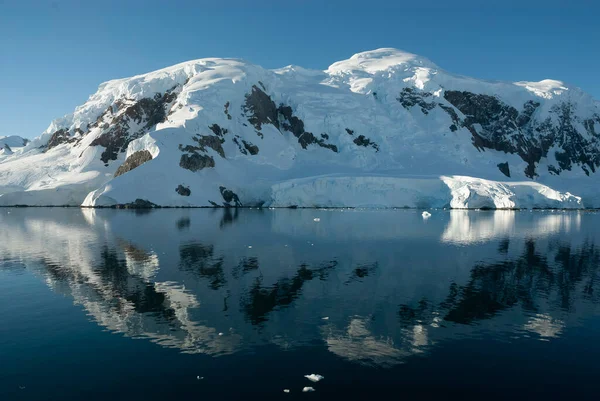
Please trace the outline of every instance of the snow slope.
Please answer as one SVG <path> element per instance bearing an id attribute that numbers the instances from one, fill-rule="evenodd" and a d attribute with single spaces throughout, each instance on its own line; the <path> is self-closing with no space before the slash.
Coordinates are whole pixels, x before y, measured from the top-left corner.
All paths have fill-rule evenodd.
<path id="1" fill-rule="evenodd" d="M 241 60 L 209 58 L 187 62 L 143 75 L 103 83 L 87 102 L 70 114 L 52 122 L 46 132 L 14 154 L 0 156 L 0 205 L 74 205 L 95 206 L 136 205 L 189 206 L 302 206 L 504 208 L 527 207 L 600 207 L 596 169 L 600 164 L 600 109 L 598 102 L 579 89 L 554 80 L 535 82 L 488 82 L 448 73 L 423 57 L 393 49 L 381 49 L 357 54 L 320 72 L 293 65 L 271 71 Z"/>

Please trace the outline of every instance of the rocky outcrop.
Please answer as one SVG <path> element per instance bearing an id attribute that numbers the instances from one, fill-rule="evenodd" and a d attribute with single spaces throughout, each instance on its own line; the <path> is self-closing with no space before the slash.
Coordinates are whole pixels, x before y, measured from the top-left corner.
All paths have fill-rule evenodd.
<path id="1" fill-rule="evenodd" d="M 58 146 L 62 144 L 75 142 L 77 139 L 72 137 L 67 129 L 59 129 L 52 134 L 46 146 L 48 150 Z"/>
<path id="2" fill-rule="evenodd" d="M 497 165 L 499 169 L 505 176 L 509 178 L 511 177 L 510 172 L 510 170 L 508 162 L 504 162 L 506 163 L 501 163 Z"/>
<path id="3" fill-rule="evenodd" d="M 356 145 L 366 147 L 371 147 L 377 151 L 378 153 L 379 149 L 379 146 L 363 135 L 360 135 L 353 140 L 353 141 Z"/>
<path id="4" fill-rule="evenodd" d="M 131 141 L 140 137 L 158 124 L 167 120 L 167 109 L 177 97 L 177 86 L 162 94 L 158 93 L 152 98 L 144 98 L 134 103 L 126 99 L 117 101 L 113 107 L 109 107 L 89 128 L 100 127 L 105 131 L 92 142 L 89 146 L 101 146 L 105 148 L 101 155 L 101 160 L 108 165 L 109 161 L 117 159 L 119 153 L 124 152 Z"/>
<path id="5" fill-rule="evenodd" d="M 147 150 L 143 150 L 135 152 L 129 156 L 126 160 L 117 170 L 114 175 L 115 178 L 126 173 L 138 167 L 148 161 L 152 160 L 152 154 Z"/>
<path id="6" fill-rule="evenodd" d="M 223 205 L 227 207 L 233 206 L 238 207 L 239 207 L 243 206 L 239 199 L 238 195 L 232 191 L 223 186 L 220 186 L 219 189 L 221 194 L 224 201 Z"/>
<path id="7" fill-rule="evenodd" d="M 401 104 L 404 108 L 409 109 L 417 105 L 419 106 L 423 114 L 427 115 L 430 111 L 436 107 L 436 102 L 428 102 L 424 99 L 432 98 L 432 94 L 428 92 L 418 91 L 413 88 L 404 88 L 397 99 Z"/>
<path id="8" fill-rule="evenodd" d="M 448 104 L 432 101 L 433 94 L 413 88 L 404 88 L 397 99 L 404 108 L 408 110 L 418 106 L 422 113 L 427 115 L 437 107 L 447 113 L 453 123 L 448 127 L 453 133 L 460 128 L 465 128 L 471 133 L 473 145 L 480 151 L 489 149 L 517 155 L 528 164 L 523 172 L 531 179 L 538 175 L 536 168 L 542 158 L 548 156 L 548 152 L 554 147 L 561 149 L 553 155 L 557 161 L 558 166 L 550 165 L 548 170 L 553 174 L 559 174 L 564 170 L 571 170 L 576 164 L 588 175 L 600 166 L 600 136 L 595 133 L 595 119 L 580 120 L 575 114 L 571 103 L 563 102 L 551 108 L 551 115 L 540 122 L 535 116 L 541 103 L 531 100 L 526 101 L 521 110 L 505 103 L 495 96 L 464 91 L 446 90 L 443 95 Z M 577 124 L 585 127 L 588 135 L 583 136 L 577 129 Z M 347 129 L 348 134 L 354 135 L 353 131 Z M 504 167 L 501 171 L 506 175 Z"/>
<path id="9" fill-rule="evenodd" d="M 338 149 L 336 145 L 327 143 L 323 138 L 317 138 L 313 133 L 305 131 L 305 124 L 301 119 L 294 115 L 293 110 L 290 106 L 282 104 L 278 107 L 269 95 L 255 85 L 254 85 L 250 94 L 246 95 L 246 102 L 244 106 L 244 110 L 248 117 L 248 121 L 260 132 L 263 124 L 272 124 L 279 130 L 284 130 L 290 132 L 297 138 L 299 143 L 303 149 L 312 144 L 331 150 L 337 153 Z"/>
<path id="10" fill-rule="evenodd" d="M 197 153 L 190 154 L 185 154 L 181 156 L 179 165 L 183 168 L 195 172 L 201 170 L 205 168 L 215 167 L 214 159 L 210 156 L 205 155 L 201 155 Z"/>
<path id="11" fill-rule="evenodd" d="M 178 194 L 182 196 L 186 196 L 186 197 L 191 195 L 191 191 L 189 187 L 184 186 L 180 184 L 176 189 L 176 191 Z"/>
<path id="12" fill-rule="evenodd" d="M 243 107 L 244 112 L 247 114 L 249 123 L 253 125 L 256 130 L 260 131 L 263 124 L 271 124 L 279 129 L 278 113 L 276 104 L 266 93 L 255 85 L 254 85 L 250 94 L 247 94 L 245 103 Z"/>
<path id="13" fill-rule="evenodd" d="M 147 200 L 141 199 L 137 199 L 133 202 L 132 202 L 124 204 L 118 204 L 113 208 L 122 209 L 148 209 L 155 208 L 159 207 L 159 206 Z"/>

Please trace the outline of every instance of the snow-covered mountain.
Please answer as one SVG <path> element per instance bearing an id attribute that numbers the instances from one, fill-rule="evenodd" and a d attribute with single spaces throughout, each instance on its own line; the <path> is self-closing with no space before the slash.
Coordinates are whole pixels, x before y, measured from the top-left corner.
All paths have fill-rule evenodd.
<path id="1" fill-rule="evenodd" d="M 29 140 L 21 137 L 12 135 L 13 136 L 0 136 L 0 157 L 5 156 L 12 155 L 15 151 L 20 150 L 28 144 Z"/>
<path id="2" fill-rule="evenodd" d="M 381 49 L 357 54 L 322 71 L 308 70 L 294 65 L 271 71 L 241 60 L 209 58 L 188 62 L 143 75 L 106 82 L 74 113 L 54 121 L 42 135 L 13 154 L 0 156 L 0 204 L 112 206 L 118 205 L 207 206 L 304 206 L 505 208 L 516 207 L 600 207 L 597 169 L 600 165 L 600 103 L 579 89 L 554 80 L 509 83 L 483 81 L 446 72 L 427 59 L 394 49 Z"/>

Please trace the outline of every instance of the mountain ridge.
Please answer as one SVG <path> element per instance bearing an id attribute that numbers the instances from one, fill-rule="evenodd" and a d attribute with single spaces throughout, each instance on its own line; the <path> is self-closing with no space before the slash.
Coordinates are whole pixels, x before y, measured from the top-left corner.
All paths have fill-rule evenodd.
<path id="1" fill-rule="evenodd" d="M 449 73 L 422 57 L 388 47 L 357 54 L 320 72 L 292 65 L 271 71 L 241 60 L 210 58 L 194 60 L 141 75 L 104 82 L 94 94 L 71 114 L 53 121 L 45 132 L 18 152 L 0 158 L 0 205 L 28 204 L 101 206 L 134 205 L 139 198 L 147 205 L 176 206 L 294 206 L 511 208 L 518 207 L 600 207 L 600 196 L 596 195 L 596 170 L 600 165 L 600 108 L 597 101 L 578 88 L 553 80 L 534 82 L 490 82 Z"/>

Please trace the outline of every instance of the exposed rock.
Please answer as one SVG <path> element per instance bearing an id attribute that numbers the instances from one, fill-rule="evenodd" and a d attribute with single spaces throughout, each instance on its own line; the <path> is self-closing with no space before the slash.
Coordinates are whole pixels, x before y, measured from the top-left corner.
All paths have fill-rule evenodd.
<path id="1" fill-rule="evenodd" d="M 359 146 L 369 147 L 369 146 L 373 148 L 378 152 L 379 150 L 379 146 L 363 135 L 359 135 L 358 137 L 354 139 L 354 143 Z"/>
<path id="2" fill-rule="evenodd" d="M 136 199 L 135 201 L 130 203 L 124 204 L 119 204 L 115 206 L 118 209 L 147 209 L 159 207 L 159 206 L 147 200 L 141 199 Z"/>
<path id="3" fill-rule="evenodd" d="M 141 150 L 143 151 L 138 151 L 130 155 L 125 161 L 117 170 L 114 175 L 115 178 L 126 173 L 138 167 L 148 161 L 152 160 L 152 154 L 147 150 Z"/>
<path id="4" fill-rule="evenodd" d="M 101 146 L 105 148 L 104 152 L 101 155 L 101 159 L 106 165 L 111 160 L 117 160 L 119 152 L 124 152 L 131 141 L 140 137 L 159 123 L 166 121 L 167 115 L 166 108 L 176 99 L 177 95 L 175 87 L 163 94 L 158 93 L 152 98 L 144 98 L 132 104 L 128 101 L 124 100 L 120 100 L 116 101 L 114 107 L 110 107 L 88 128 L 97 127 L 107 130 L 93 141 L 89 146 Z M 137 132 L 131 132 L 131 124 L 135 124 L 139 126 Z M 116 114 L 109 123 L 103 122 L 107 119 Z"/>
<path id="5" fill-rule="evenodd" d="M 279 125 L 276 105 L 269 95 L 255 85 L 253 85 L 251 93 L 246 95 L 246 99 L 244 107 L 244 111 L 248 114 L 248 121 L 259 131 L 261 130 L 263 124 L 271 124 L 279 129 Z"/>
<path id="6" fill-rule="evenodd" d="M 224 206 L 233 206 L 230 202 L 234 202 L 235 207 L 239 207 L 243 206 L 239 199 L 238 195 L 232 191 L 223 186 L 220 186 L 219 189 L 224 201 Z"/>
<path id="7" fill-rule="evenodd" d="M 74 142 L 77 139 L 72 138 L 68 130 L 63 128 L 58 130 L 52 134 L 48 142 L 46 147 L 48 150 L 53 148 L 61 144 Z"/>
<path id="8" fill-rule="evenodd" d="M 259 149 L 258 146 L 254 145 L 251 143 L 244 140 L 242 140 L 244 147 L 251 155 L 255 155 L 259 153 Z"/>
<path id="9" fill-rule="evenodd" d="M 224 106 L 224 112 L 229 120 L 233 119 L 232 118 L 232 117 L 229 113 L 229 109 L 230 103 L 228 100 Z"/>
<path id="10" fill-rule="evenodd" d="M 191 195 L 191 191 L 189 187 L 186 187 L 180 184 L 176 189 L 176 191 L 179 195 L 184 196 L 189 196 Z"/>
<path id="11" fill-rule="evenodd" d="M 291 107 L 283 104 L 277 107 L 271 97 L 255 85 L 254 85 L 250 94 L 246 95 L 246 101 L 244 110 L 248 116 L 248 121 L 258 130 L 257 133 L 262 138 L 263 134 L 259 132 L 262 128 L 262 124 L 271 124 L 281 131 L 281 129 L 291 132 L 298 140 L 303 149 L 306 149 L 308 145 L 315 144 L 321 147 L 329 149 L 335 152 L 339 151 L 335 145 L 326 143 L 324 139 L 316 138 L 312 133 L 304 131 L 304 123 L 301 119 L 294 115 Z"/>
<path id="12" fill-rule="evenodd" d="M 416 105 L 420 107 L 423 114 L 427 115 L 430 111 L 436 107 L 436 102 L 428 102 L 424 99 L 432 97 L 432 93 L 417 90 L 413 88 L 404 88 L 397 99 L 405 109 L 409 109 Z"/>
<path id="13" fill-rule="evenodd" d="M 280 105 L 278 109 L 279 116 L 282 121 L 281 126 L 284 130 L 291 132 L 298 140 L 303 149 L 306 149 L 308 145 L 315 144 L 321 147 L 329 149 L 337 153 L 338 151 L 337 146 L 326 143 L 324 139 L 317 138 L 311 133 L 304 130 L 304 122 L 299 118 L 293 115 L 293 111 L 290 106 Z"/>
<path id="14" fill-rule="evenodd" d="M 214 167 L 215 165 L 214 159 L 210 156 L 205 155 L 201 155 L 197 153 L 190 154 L 185 154 L 181 156 L 180 163 L 180 167 L 187 169 L 193 172 L 201 170 L 208 167 Z"/>
<path id="15" fill-rule="evenodd" d="M 226 129 L 221 128 L 218 124 L 214 124 L 208 127 L 216 136 L 223 138 L 222 137 L 228 133 L 228 130 Z"/>
<path id="16" fill-rule="evenodd" d="M 354 131 L 348 128 L 345 128 L 345 130 L 349 135 L 353 135 L 354 133 Z"/>
<path id="17" fill-rule="evenodd" d="M 510 172 L 509 166 L 508 162 L 504 162 L 506 163 L 501 163 L 497 165 L 499 169 L 503 174 L 509 178 L 511 177 Z"/>
<path id="18" fill-rule="evenodd" d="M 216 151 L 221 157 L 225 158 L 224 148 L 223 150 L 222 144 L 224 140 L 216 136 L 212 136 L 205 136 L 195 137 L 191 138 L 196 142 L 197 142 L 198 146 L 195 150 L 200 150 L 206 153 L 206 146 Z M 189 146 L 185 149 L 189 149 L 193 147 Z"/>

